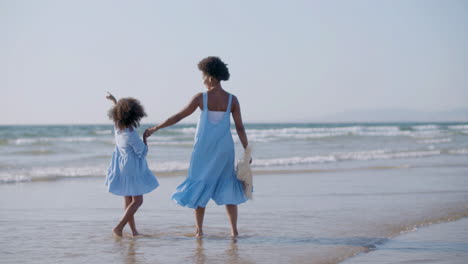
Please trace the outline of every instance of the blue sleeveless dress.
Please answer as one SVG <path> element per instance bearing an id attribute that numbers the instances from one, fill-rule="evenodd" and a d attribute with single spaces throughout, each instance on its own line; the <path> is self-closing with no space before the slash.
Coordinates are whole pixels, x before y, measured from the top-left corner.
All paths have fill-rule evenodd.
<path id="1" fill-rule="evenodd" d="M 220 121 L 216 123 L 212 123 L 208 118 L 208 97 L 206 93 L 203 93 L 203 109 L 198 122 L 196 132 L 194 146 L 192 154 L 187 178 L 176 190 L 172 197 L 179 205 L 185 206 L 190 208 L 205 207 L 211 198 L 219 205 L 234 204 L 244 203 L 247 199 L 244 193 L 242 184 L 237 178 L 235 173 L 234 164 L 235 155 L 233 138 L 230 129 L 230 112 L 232 99 L 232 95 L 229 95 L 229 101 L 227 109 Z"/>
<path id="2" fill-rule="evenodd" d="M 159 184 L 155 176 L 148 167 L 146 159 L 148 148 L 140 138 L 136 130 L 134 129 L 128 129 L 120 130 L 114 127 L 115 140 L 116 146 L 114 150 L 110 164 L 107 171 L 106 184 L 108 187 L 108 191 L 116 195 L 123 196 L 136 196 L 151 192 L 159 186 Z"/>

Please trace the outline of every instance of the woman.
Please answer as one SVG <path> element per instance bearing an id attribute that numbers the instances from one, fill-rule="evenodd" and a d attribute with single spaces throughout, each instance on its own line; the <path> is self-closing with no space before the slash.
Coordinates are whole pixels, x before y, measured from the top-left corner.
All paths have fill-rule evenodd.
<path id="1" fill-rule="evenodd" d="M 177 123 L 194 112 L 199 107 L 202 111 L 197 127 L 194 146 L 187 178 L 176 190 L 172 197 L 180 205 L 195 209 L 196 225 L 196 236 L 200 238 L 203 234 L 203 221 L 206 205 L 211 198 L 219 205 L 225 205 L 231 226 L 231 233 L 233 237 L 238 236 L 237 223 L 237 205 L 246 201 L 247 199 L 244 193 L 242 184 L 236 177 L 234 169 L 234 145 L 230 128 L 230 112 L 232 114 L 237 132 L 244 149 L 248 146 L 248 142 L 241 116 L 240 104 L 237 98 L 224 90 L 219 82 L 228 80 L 230 76 L 227 66 L 217 57 L 208 57 L 199 62 L 198 67 L 202 72 L 204 83 L 208 91 L 196 94 L 185 108 L 162 123 L 146 130 L 144 134 L 144 140 L 158 130 Z"/>

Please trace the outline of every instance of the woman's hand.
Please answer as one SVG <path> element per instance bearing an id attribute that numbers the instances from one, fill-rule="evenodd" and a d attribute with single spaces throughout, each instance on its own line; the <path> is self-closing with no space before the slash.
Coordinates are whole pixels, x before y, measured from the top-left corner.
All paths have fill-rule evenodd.
<path id="1" fill-rule="evenodd" d="M 107 92 L 108 94 L 106 97 L 106 99 L 110 100 L 114 102 L 114 104 L 117 104 L 117 100 L 116 99 L 111 93 Z"/>

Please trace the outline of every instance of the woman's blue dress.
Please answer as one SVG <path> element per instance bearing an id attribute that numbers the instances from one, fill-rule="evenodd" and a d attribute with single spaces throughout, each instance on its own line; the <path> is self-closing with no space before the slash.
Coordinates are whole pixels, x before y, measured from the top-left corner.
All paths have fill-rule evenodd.
<path id="1" fill-rule="evenodd" d="M 203 93 L 203 109 L 198 122 L 195 138 L 194 146 L 187 178 L 176 190 L 172 197 L 178 204 L 191 208 L 205 207 L 211 198 L 219 205 L 234 204 L 244 203 L 247 199 L 244 193 L 242 184 L 237 178 L 235 173 L 234 164 L 235 155 L 233 138 L 230 129 L 230 112 L 232 99 L 232 95 L 229 95 L 229 101 L 227 109 L 220 121 L 216 123 L 212 123 L 208 118 L 208 97 L 206 93 Z"/>
<path id="2" fill-rule="evenodd" d="M 112 156 L 112 159 L 107 171 L 106 184 L 110 193 L 121 196 L 136 196 L 151 192 L 159 186 L 157 179 L 148 167 L 146 159 L 148 148 L 140 138 L 135 129 L 129 129 L 119 130 L 118 128 L 114 127 L 115 140 L 116 146 Z"/>

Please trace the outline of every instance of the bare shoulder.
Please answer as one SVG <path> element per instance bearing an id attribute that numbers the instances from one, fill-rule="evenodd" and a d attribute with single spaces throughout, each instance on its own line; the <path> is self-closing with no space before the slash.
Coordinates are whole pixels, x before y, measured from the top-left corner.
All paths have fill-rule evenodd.
<path id="1" fill-rule="evenodd" d="M 198 92 L 200 93 L 196 93 L 192 98 L 192 100 L 200 100 L 202 98 L 203 94 L 204 93 Z"/>
<path id="2" fill-rule="evenodd" d="M 232 112 L 236 112 L 239 108 L 239 102 L 238 98 L 234 95 L 232 95 L 232 101 L 231 110 Z"/>
<path id="3" fill-rule="evenodd" d="M 239 105 L 239 101 L 238 98 L 234 95 L 232 93 L 232 103 L 237 105 L 238 103 Z"/>
<path id="4" fill-rule="evenodd" d="M 193 107 L 199 107 L 201 110 L 203 106 L 203 93 L 199 92 L 201 93 L 197 93 L 193 96 L 191 101 L 190 104 Z"/>
<path id="5" fill-rule="evenodd" d="M 203 99 L 203 95 L 201 92 L 196 94 L 192 97 L 192 101 L 191 102 L 193 103 L 200 104 L 200 101 L 201 103 Z"/>

